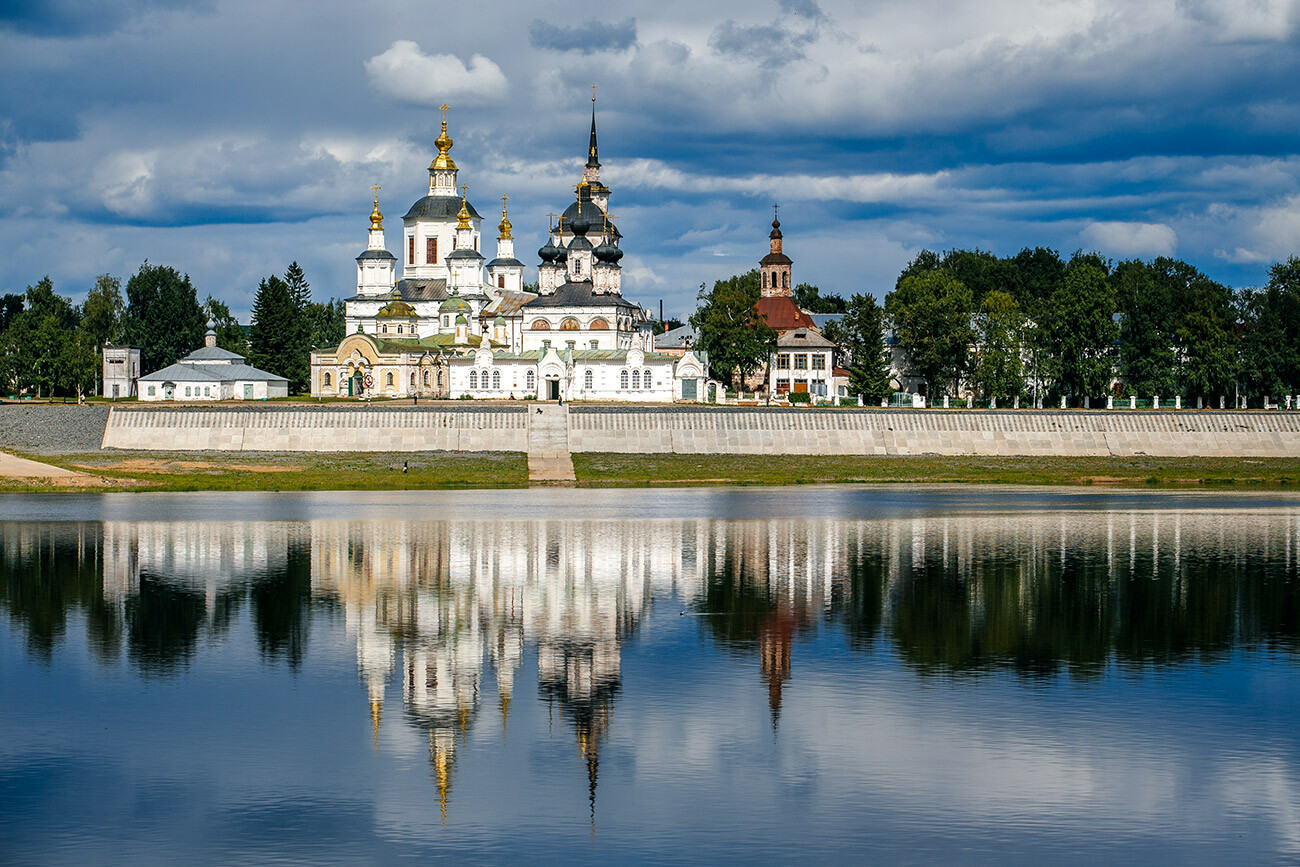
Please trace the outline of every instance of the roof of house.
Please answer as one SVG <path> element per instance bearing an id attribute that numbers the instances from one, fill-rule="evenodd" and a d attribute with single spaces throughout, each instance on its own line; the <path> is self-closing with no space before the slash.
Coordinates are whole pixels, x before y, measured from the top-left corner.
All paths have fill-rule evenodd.
<path id="1" fill-rule="evenodd" d="M 764 316 L 769 327 L 781 331 L 797 328 L 816 328 L 812 318 L 798 306 L 790 296 L 770 296 L 760 298 L 756 304 L 756 311 Z"/>
<path id="2" fill-rule="evenodd" d="M 141 382 L 162 382 L 171 381 L 228 382 L 253 380 L 287 382 L 287 378 L 243 364 L 220 364 L 208 365 L 189 363 L 176 363 L 140 378 Z"/>
<path id="3" fill-rule="evenodd" d="M 655 347 L 660 349 L 671 348 L 688 348 L 694 345 L 697 338 L 695 330 L 691 325 L 687 324 L 666 331 L 656 336 L 654 342 Z"/>
<path id="4" fill-rule="evenodd" d="M 782 332 L 778 336 L 777 344 L 778 348 L 832 348 L 836 345 L 813 328 L 801 328 Z"/>
<path id="5" fill-rule="evenodd" d="M 205 346 L 193 351 L 178 361 L 182 363 L 186 363 L 208 361 L 238 363 L 245 361 L 245 356 L 216 346 L 212 347 Z"/>
<path id="6" fill-rule="evenodd" d="M 508 317 L 519 315 L 522 307 L 537 297 L 536 293 L 501 289 L 496 290 L 498 296 L 496 300 L 484 307 L 480 314 L 480 318 L 494 318 L 497 314 Z"/>
<path id="7" fill-rule="evenodd" d="M 450 196 L 425 196 L 414 203 L 403 219 L 437 219 L 452 220 L 456 219 L 463 201 L 460 197 Z M 476 219 L 482 218 L 471 203 L 465 200 L 465 204 L 471 218 Z"/>

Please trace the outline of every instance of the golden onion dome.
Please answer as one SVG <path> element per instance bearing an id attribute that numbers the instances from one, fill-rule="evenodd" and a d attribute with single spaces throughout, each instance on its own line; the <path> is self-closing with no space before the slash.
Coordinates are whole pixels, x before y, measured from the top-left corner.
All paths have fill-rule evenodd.
<path id="1" fill-rule="evenodd" d="M 383 216 L 379 209 L 378 200 L 376 195 L 372 212 L 370 216 L 371 226 L 371 230 L 382 230 L 383 226 L 382 222 Z"/>
<path id="2" fill-rule="evenodd" d="M 499 239 L 512 239 L 512 225 L 509 221 L 505 204 L 503 202 L 502 218 L 498 225 L 499 235 Z"/>
<path id="3" fill-rule="evenodd" d="M 449 155 L 449 151 L 453 145 L 453 141 L 447 132 L 447 126 L 445 116 L 442 121 L 440 135 L 434 140 L 438 150 L 438 154 L 430 166 L 430 170 L 456 170 L 456 165 Z"/>
<path id="4" fill-rule="evenodd" d="M 467 229 L 471 228 L 470 219 L 470 214 L 468 210 L 464 196 L 462 196 L 462 202 L 461 207 L 457 215 L 458 222 L 457 229 Z"/>

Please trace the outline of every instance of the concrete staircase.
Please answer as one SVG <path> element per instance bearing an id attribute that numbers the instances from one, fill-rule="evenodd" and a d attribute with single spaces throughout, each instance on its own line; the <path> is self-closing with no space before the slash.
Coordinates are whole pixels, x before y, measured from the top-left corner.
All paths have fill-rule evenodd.
<path id="1" fill-rule="evenodd" d="M 540 403 L 529 408 L 528 423 L 528 452 L 529 478 L 530 483 L 561 485 L 577 483 L 568 443 L 568 409 L 564 406 Z"/>

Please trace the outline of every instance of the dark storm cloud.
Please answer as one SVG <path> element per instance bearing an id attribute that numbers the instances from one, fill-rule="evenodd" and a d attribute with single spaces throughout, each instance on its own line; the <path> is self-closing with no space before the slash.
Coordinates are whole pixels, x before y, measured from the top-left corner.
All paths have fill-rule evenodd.
<path id="1" fill-rule="evenodd" d="M 0 4 L 0 30 L 8 30 L 45 37 L 70 37 L 109 32 L 147 12 L 160 9 L 175 9 L 179 7 L 209 7 L 207 0 L 192 2 L 174 2 L 170 0 L 3 0 Z"/>
<path id="2" fill-rule="evenodd" d="M 564 52 L 577 52 L 588 54 L 603 51 L 623 51 L 635 44 L 638 35 L 635 18 L 629 18 L 617 23 L 595 21 L 576 27 L 557 25 L 538 19 L 529 25 L 529 40 L 532 47 Z"/>
<path id="3" fill-rule="evenodd" d="M 709 40 L 709 47 L 720 54 L 739 59 L 752 60 L 766 66 L 781 66 L 793 61 L 805 59 L 805 47 L 816 39 L 814 33 L 791 31 L 777 24 L 767 25 L 742 25 L 730 19 L 718 25 L 713 31 Z"/>

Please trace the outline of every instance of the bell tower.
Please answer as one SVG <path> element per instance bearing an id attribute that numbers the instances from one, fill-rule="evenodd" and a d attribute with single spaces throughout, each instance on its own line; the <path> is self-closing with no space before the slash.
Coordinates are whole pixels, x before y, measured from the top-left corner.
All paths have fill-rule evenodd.
<path id="1" fill-rule="evenodd" d="M 774 218 L 772 222 L 772 229 L 769 235 L 770 253 L 760 260 L 761 297 L 792 296 L 791 275 L 792 260 L 784 254 L 782 249 L 783 237 L 778 216 L 779 205 L 774 204 Z"/>

